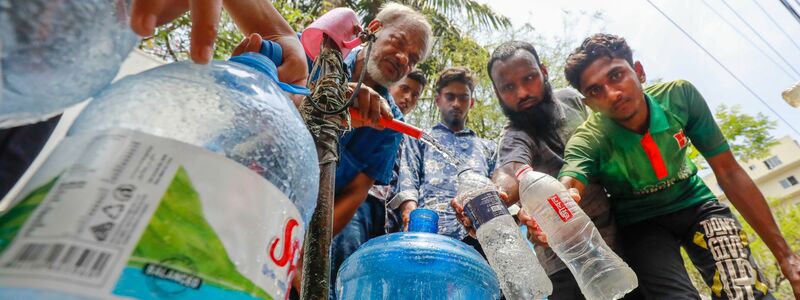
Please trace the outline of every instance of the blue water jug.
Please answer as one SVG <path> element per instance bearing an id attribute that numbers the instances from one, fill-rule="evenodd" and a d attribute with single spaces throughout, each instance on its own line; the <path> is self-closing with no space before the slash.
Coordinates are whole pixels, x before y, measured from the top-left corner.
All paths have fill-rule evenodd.
<path id="1" fill-rule="evenodd" d="M 395 300 L 414 299 L 446 299 L 450 300 L 499 299 L 500 295 L 499 284 L 495 274 L 482 256 L 471 247 L 453 238 L 436 234 L 438 226 L 438 215 L 434 211 L 426 209 L 412 210 L 408 233 L 394 233 L 370 240 L 344 262 L 338 274 L 336 283 L 337 299 L 345 300 L 358 299 L 391 299 Z"/>

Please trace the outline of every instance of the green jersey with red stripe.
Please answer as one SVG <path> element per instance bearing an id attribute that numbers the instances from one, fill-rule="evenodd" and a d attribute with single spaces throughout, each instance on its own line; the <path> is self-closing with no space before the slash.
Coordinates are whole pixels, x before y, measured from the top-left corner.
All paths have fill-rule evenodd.
<path id="1" fill-rule="evenodd" d="M 594 113 L 576 131 L 567 144 L 564 157 L 564 164 L 559 175 L 573 177 L 588 185 L 589 180 L 598 182 L 609 192 L 613 211 L 619 225 L 625 225 L 673 212 L 703 202 L 717 200 L 697 174 L 697 168 L 686 155 L 689 144 L 694 145 L 704 157 L 711 157 L 729 150 L 729 146 L 716 123 L 702 95 L 688 81 L 672 81 L 647 87 L 644 91 L 649 110 L 649 129 L 644 135 L 636 133 L 622 127 L 612 120 L 599 113 Z"/>

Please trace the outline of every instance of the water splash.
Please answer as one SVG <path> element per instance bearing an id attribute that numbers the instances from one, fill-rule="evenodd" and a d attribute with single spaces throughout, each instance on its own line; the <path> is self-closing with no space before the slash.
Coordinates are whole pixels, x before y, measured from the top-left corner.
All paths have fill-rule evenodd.
<path id="1" fill-rule="evenodd" d="M 455 153 L 454 153 L 448 149 L 443 145 L 437 141 L 434 137 L 427 133 L 422 133 L 419 140 L 433 147 L 434 149 L 442 154 L 447 162 L 455 166 L 459 170 L 468 166 L 468 164 L 463 160 L 457 157 Z"/>

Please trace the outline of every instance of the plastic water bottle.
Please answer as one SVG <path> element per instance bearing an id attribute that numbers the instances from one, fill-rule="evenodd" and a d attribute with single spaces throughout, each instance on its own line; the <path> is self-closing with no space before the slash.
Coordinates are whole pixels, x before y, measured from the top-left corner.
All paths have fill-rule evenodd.
<path id="1" fill-rule="evenodd" d="M 133 48 L 138 39 L 129 26 L 128 0 L 0 0 L 0 70 L 2 90 L 0 97 L 0 129 L 40 121 L 60 112 L 72 105 L 87 99 L 104 87 L 115 77 L 122 62 Z"/>
<path id="2" fill-rule="evenodd" d="M 337 299 L 346 300 L 361 299 L 424 300 L 446 300 L 500 299 L 500 291 L 495 274 L 479 253 L 462 242 L 446 236 L 436 234 L 438 227 L 438 216 L 436 212 L 428 209 L 415 209 L 410 216 L 409 232 L 388 234 L 368 241 L 344 262 L 338 273 L 336 283 Z"/>
<path id="3" fill-rule="evenodd" d="M 490 264 L 497 274 L 503 293 L 507 299 L 541 299 L 551 294 L 553 289 L 552 284 L 520 230 L 500 198 L 492 181 L 488 178 L 470 170 L 464 170 L 459 174 L 457 185 L 458 195 L 456 199 L 464 208 L 465 212 L 476 228 L 477 237 Z"/>
<path id="4" fill-rule="evenodd" d="M 250 53 L 205 65 L 183 62 L 164 65 L 118 81 L 99 93 L 79 116 L 66 137 L 15 200 L 15 204 L 0 221 L 0 299 L 43 298 L 123 298 L 170 299 L 176 295 L 196 299 L 246 298 L 281 299 L 287 297 L 296 268 L 305 228 L 315 206 L 318 189 L 319 168 L 314 143 L 296 108 L 282 90 L 292 90 L 291 86 L 276 82 L 280 51 L 274 48 L 269 59 L 262 54 Z"/>
<path id="5" fill-rule="evenodd" d="M 638 286 L 638 281 L 635 274 L 622 259 L 617 256 L 604 241 L 591 220 L 571 197 L 568 190 L 558 180 L 546 174 L 534 171 L 529 166 L 525 166 L 518 171 L 520 201 L 525 211 L 533 217 L 546 235 L 550 246 L 572 272 L 585 298 L 592 300 L 618 299 Z"/>

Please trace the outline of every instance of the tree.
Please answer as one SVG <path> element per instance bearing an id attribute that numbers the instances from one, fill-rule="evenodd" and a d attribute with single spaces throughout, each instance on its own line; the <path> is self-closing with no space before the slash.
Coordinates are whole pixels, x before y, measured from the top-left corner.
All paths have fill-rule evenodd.
<path id="1" fill-rule="evenodd" d="M 716 109 L 715 118 L 720 129 L 727 140 L 735 157 L 741 162 L 745 162 L 754 159 L 758 159 L 766 157 L 769 153 L 769 149 L 779 142 L 769 133 L 776 127 L 776 121 L 772 120 L 764 114 L 759 113 L 754 116 L 741 112 L 741 107 L 737 105 L 729 107 L 721 103 Z M 707 167 L 707 164 L 694 146 L 689 149 L 688 155 L 700 169 Z"/>

